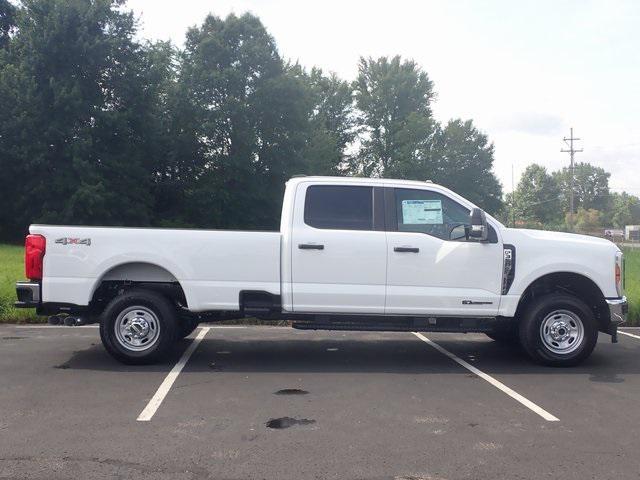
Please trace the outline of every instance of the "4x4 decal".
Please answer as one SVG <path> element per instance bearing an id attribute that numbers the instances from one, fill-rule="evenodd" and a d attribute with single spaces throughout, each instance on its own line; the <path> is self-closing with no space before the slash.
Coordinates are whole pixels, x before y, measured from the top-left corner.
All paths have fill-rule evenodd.
<path id="1" fill-rule="evenodd" d="M 91 244 L 91 238 L 83 238 L 85 239 L 77 238 L 64 237 L 62 238 L 56 239 L 55 243 L 57 244 L 68 245 L 83 245 L 90 246 Z"/>

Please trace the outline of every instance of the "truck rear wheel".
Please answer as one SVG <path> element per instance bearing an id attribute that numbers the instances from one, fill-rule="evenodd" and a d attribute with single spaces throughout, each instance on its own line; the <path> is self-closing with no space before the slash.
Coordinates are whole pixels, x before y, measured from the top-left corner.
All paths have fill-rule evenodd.
<path id="1" fill-rule="evenodd" d="M 102 315 L 100 325 L 100 332 L 103 345 L 110 354 L 119 361 L 126 364 L 149 364 L 162 359 L 174 344 L 178 329 L 175 308 L 165 297 L 154 292 L 143 290 L 130 290 L 112 300 L 105 309 Z"/>
<path id="2" fill-rule="evenodd" d="M 584 302 L 573 296 L 565 294 L 553 293 L 541 297 L 532 301 L 526 308 L 521 320 L 519 332 L 520 341 L 527 354 L 536 361 L 545 365 L 562 367 L 577 365 L 591 354 L 597 342 L 598 332 L 597 324 L 592 311 Z"/>

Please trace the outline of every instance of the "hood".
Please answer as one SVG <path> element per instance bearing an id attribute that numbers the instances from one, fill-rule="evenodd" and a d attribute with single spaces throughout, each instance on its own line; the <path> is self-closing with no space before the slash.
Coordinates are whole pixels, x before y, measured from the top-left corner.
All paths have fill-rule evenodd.
<path id="1" fill-rule="evenodd" d="M 572 233 L 551 231 L 528 229 L 506 228 L 501 231 L 504 243 L 516 242 L 518 240 L 530 239 L 540 241 L 550 241 L 562 243 L 567 243 L 580 244 L 585 246 L 589 245 L 602 248 L 609 248 L 613 250 L 619 250 L 617 246 L 612 242 L 605 239 L 592 236 Z"/>

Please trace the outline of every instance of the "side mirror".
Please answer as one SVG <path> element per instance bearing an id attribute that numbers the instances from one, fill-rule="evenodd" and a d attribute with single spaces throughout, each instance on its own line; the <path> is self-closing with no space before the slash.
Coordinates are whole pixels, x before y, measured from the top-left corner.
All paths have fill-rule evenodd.
<path id="1" fill-rule="evenodd" d="M 478 208 L 472 208 L 470 215 L 470 221 L 469 238 L 482 242 L 486 241 L 488 238 L 488 227 L 485 212 Z"/>

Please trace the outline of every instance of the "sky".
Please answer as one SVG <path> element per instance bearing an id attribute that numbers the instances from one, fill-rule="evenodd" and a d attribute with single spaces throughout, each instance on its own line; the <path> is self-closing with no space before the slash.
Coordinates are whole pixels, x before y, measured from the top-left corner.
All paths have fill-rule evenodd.
<path id="1" fill-rule="evenodd" d="M 576 161 L 584 161 L 604 168 L 611 173 L 610 188 L 640 195 L 640 2 L 636 0 L 620 1 L 513 1 L 491 0 L 394 1 L 326 0 L 318 1 L 290 0 L 129 0 L 128 5 L 140 20 L 140 36 L 149 39 L 171 40 L 176 46 L 182 46 L 187 28 L 201 23 L 208 13 L 223 17 L 230 13 L 241 14 L 248 11 L 258 16 L 276 41 L 281 55 L 308 67 L 317 66 L 350 81 L 356 77 L 358 58 L 400 55 L 417 61 L 434 82 L 437 98 L 432 108 L 438 120 L 445 122 L 452 118 L 472 119 L 496 147 L 494 169 L 506 192 L 512 190 L 512 168 L 516 182 L 529 163 L 540 163 L 552 172 L 569 164 L 569 155 L 559 151 L 566 146 L 562 140 L 573 126 L 575 136 L 583 139 L 575 145 L 585 151 L 576 155 Z"/>

